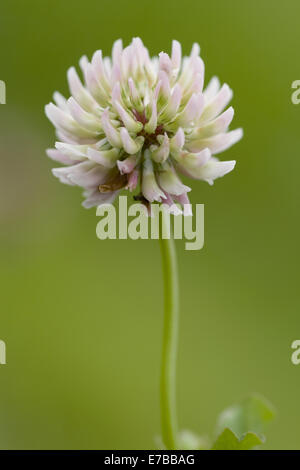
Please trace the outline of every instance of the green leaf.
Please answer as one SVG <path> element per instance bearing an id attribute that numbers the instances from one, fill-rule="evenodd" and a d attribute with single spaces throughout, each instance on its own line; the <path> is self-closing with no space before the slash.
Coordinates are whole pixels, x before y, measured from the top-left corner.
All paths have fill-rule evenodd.
<path id="1" fill-rule="evenodd" d="M 254 448 L 263 443 L 260 437 L 255 434 L 251 432 L 248 432 L 239 439 L 229 428 L 225 428 L 224 430 L 217 439 L 214 445 L 213 444 L 212 450 L 250 450 Z"/>
<path id="2" fill-rule="evenodd" d="M 262 435 L 265 429 L 266 424 L 274 418 L 275 414 L 273 406 L 265 399 L 258 395 L 253 395 L 240 404 L 232 406 L 221 413 L 217 425 L 217 434 L 222 433 L 225 428 L 229 428 L 239 439 L 246 433 L 250 432 Z"/>

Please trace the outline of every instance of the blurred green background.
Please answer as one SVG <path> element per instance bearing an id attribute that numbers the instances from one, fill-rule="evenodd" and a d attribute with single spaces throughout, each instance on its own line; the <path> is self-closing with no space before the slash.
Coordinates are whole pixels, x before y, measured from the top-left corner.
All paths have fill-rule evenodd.
<path id="1" fill-rule="evenodd" d="M 265 448 L 300 449 L 299 418 L 300 366 L 291 365 L 291 341 L 300 338 L 299 300 L 299 137 L 300 107 L 291 104 L 291 82 L 300 78 L 300 63 L 298 49 L 300 3 L 296 0 L 199 1 L 193 0 L 109 1 L 5 0 L 1 3 L 0 30 L 0 78 L 7 84 L 7 105 L 0 105 L 1 199 L 1 307 L 0 338 L 7 344 L 7 365 L 0 365 L 0 447 L 6 449 L 145 449 L 154 447 L 154 436 L 160 432 L 158 387 L 162 331 L 162 281 L 158 241 L 99 241 L 95 234 L 97 220 L 94 209 L 87 211 L 81 207 L 81 191 L 60 184 L 49 172 L 54 165 L 45 155 L 45 149 L 54 145 L 54 131 L 44 114 L 44 107 L 56 89 L 67 93 L 66 70 L 85 53 L 90 56 L 98 47 L 109 55 L 113 41 L 120 37 L 127 43 L 134 36 L 141 36 L 153 55 L 170 48 L 172 38 L 181 41 L 184 53 L 188 53 L 193 42 L 200 42 L 206 66 L 206 80 L 216 74 L 233 88 L 236 114 L 233 127 L 243 126 L 245 138 L 221 157 L 238 160 L 237 169 L 212 187 L 200 182 L 192 182 L 192 202 L 205 203 L 205 248 L 199 252 L 185 251 L 183 243 L 178 241 L 181 290 L 181 318 L 178 387 L 180 425 L 202 434 L 212 434 L 217 415 L 225 407 L 254 392 L 260 392 L 274 404 L 278 412 L 277 419 L 270 427 Z"/>

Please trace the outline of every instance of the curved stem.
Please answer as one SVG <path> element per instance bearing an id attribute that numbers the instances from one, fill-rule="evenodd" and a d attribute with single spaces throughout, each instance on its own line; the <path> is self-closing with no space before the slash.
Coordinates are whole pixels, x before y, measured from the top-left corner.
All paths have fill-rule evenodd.
<path id="1" fill-rule="evenodd" d="M 178 333 L 179 311 L 178 279 L 176 255 L 174 241 L 170 235 L 170 239 L 163 239 L 161 232 L 160 239 L 160 244 L 162 259 L 162 263 L 164 282 L 164 317 L 163 340 L 162 354 L 161 377 L 160 393 L 161 401 L 161 413 L 162 433 L 163 441 L 167 449 L 176 449 L 177 431 L 176 396 L 176 367 L 177 355 Z"/>

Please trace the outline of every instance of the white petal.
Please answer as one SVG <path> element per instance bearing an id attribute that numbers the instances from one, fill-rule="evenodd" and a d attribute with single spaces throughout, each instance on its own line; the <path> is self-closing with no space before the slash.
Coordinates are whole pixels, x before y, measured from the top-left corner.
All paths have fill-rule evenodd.
<path id="1" fill-rule="evenodd" d="M 86 145 L 80 145 L 72 144 L 61 142 L 56 142 L 55 145 L 56 149 L 71 159 L 78 161 L 81 160 L 85 160 L 87 157 L 87 152 L 88 146 Z"/>
<path id="2" fill-rule="evenodd" d="M 181 195 L 179 194 L 186 193 L 192 189 L 186 186 L 181 182 L 173 168 L 169 164 L 165 163 L 161 169 L 157 173 L 157 179 L 160 186 L 164 191 L 170 194 L 177 195 Z"/>
<path id="3" fill-rule="evenodd" d="M 200 52 L 200 45 L 198 43 L 194 43 L 192 47 L 190 56 L 192 57 L 196 57 L 199 56 Z"/>
<path id="4" fill-rule="evenodd" d="M 102 51 L 98 49 L 93 55 L 91 63 L 94 72 L 97 80 L 98 80 L 104 89 L 105 91 L 109 93 L 111 91 L 111 87 L 108 78 L 107 73 L 102 57 Z"/>
<path id="5" fill-rule="evenodd" d="M 145 139 L 141 136 L 134 139 L 130 136 L 126 128 L 122 127 L 121 129 L 120 127 L 120 134 L 122 143 L 125 150 L 128 154 L 136 154 L 141 148 L 143 144 L 144 140 Z"/>
<path id="6" fill-rule="evenodd" d="M 127 174 L 131 173 L 134 169 L 137 163 L 137 159 L 138 160 L 136 155 L 132 155 L 123 160 L 118 160 L 117 163 L 118 168 L 121 174 Z"/>
<path id="7" fill-rule="evenodd" d="M 211 151 L 207 148 L 205 148 L 205 149 L 198 153 L 181 152 L 180 154 L 176 156 L 176 160 L 180 166 L 182 166 L 187 170 L 189 175 L 193 177 L 193 170 L 207 163 L 211 157 Z"/>
<path id="8" fill-rule="evenodd" d="M 131 96 L 131 100 L 134 105 L 137 109 L 138 111 L 142 111 L 143 109 L 142 103 L 141 102 L 140 97 L 134 82 L 132 78 L 131 77 L 128 79 L 128 83 Z"/>
<path id="9" fill-rule="evenodd" d="M 164 72 L 168 75 L 166 76 L 170 76 L 172 71 L 172 62 L 168 54 L 163 52 L 162 51 L 159 55 L 159 70 Z"/>
<path id="10" fill-rule="evenodd" d="M 88 148 L 87 155 L 89 159 L 108 168 L 113 168 L 116 164 L 119 154 L 119 150 L 115 148 L 108 150 L 101 151 L 93 149 L 94 148 Z"/>
<path id="11" fill-rule="evenodd" d="M 108 140 L 113 147 L 122 148 L 122 142 L 119 131 L 115 129 L 110 120 L 109 115 L 108 109 L 107 109 L 103 111 L 102 116 L 102 126 L 106 136 Z"/>
<path id="12" fill-rule="evenodd" d="M 165 122 L 171 121 L 176 115 L 178 111 L 181 102 L 182 94 L 181 88 L 179 84 L 177 83 L 174 88 L 166 106 L 160 115 L 160 121 Z"/>
<path id="13" fill-rule="evenodd" d="M 181 45 L 177 40 L 173 40 L 172 43 L 172 53 L 171 55 L 172 67 L 179 70 L 181 65 Z"/>
<path id="14" fill-rule="evenodd" d="M 73 118 L 77 121 L 79 125 L 86 129 L 90 132 L 96 134 L 103 133 L 102 128 L 100 120 L 97 119 L 95 115 L 87 112 L 81 107 L 73 97 L 70 97 L 68 101 L 68 107 L 71 114 Z"/>
<path id="15" fill-rule="evenodd" d="M 170 146 L 171 152 L 178 153 L 179 149 L 180 151 L 184 145 L 185 141 L 185 136 L 184 132 L 182 128 L 179 128 L 176 133 L 170 140 Z"/>
<path id="16" fill-rule="evenodd" d="M 120 39 L 116 41 L 115 41 L 113 45 L 112 52 L 112 58 L 113 64 L 118 63 L 120 63 L 122 54 L 123 48 L 122 40 Z"/>
<path id="17" fill-rule="evenodd" d="M 74 67 L 71 67 L 67 73 L 67 77 L 71 94 L 86 111 L 92 111 L 96 109 L 98 105 L 91 95 L 89 93 L 83 86 Z"/>
<path id="18" fill-rule="evenodd" d="M 68 177 L 72 182 L 79 186 L 87 188 L 91 188 L 95 186 L 98 186 L 106 181 L 109 169 L 89 161 L 87 162 L 79 163 L 78 165 L 68 168 L 69 172 Z"/>
<path id="19" fill-rule="evenodd" d="M 167 129 L 174 130 L 179 126 L 185 128 L 189 127 L 189 126 L 193 125 L 193 122 L 198 120 L 203 108 L 204 102 L 203 96 L 200 92 L 199 94 L 193 94 L 192 96 L 183 110 L 175 119 L 175 120 L 166 126 Z"/>
<path id="20" fill-rule="evenodd" d="M 55 127 L 62 131 L 70 134 L 80 138 L 83 137 L 94 137 L 96 133 L 92 133 L 86 129 L 82 128 L 73 118 L 71 115 L 64 111 L 63 111 L 52 103 L 49 103 L 45 108 L 45 112 L 48 119 L 52 122 Z"/>
<path id="21" fill-rule="evenodd" d="M 206 181 L 210 184 L 213 184 L 213 181 L 218 178 L 223 176 L 233 170 L 235 166 L 236 162 L 234 161 L 226 161 L 222 162 L 212 158 L 208 163 L 197 170 L 196 178 Z"/>
<path id="22" fill-rule="evenodd" d="M 99 103 L 101 107 L 105 107 L 108 105 L 109 101 L 109 95 L 104 88 L 101 83 L 97 78 L 96 74 L 91 64 L 87 64 L 86 69 L 86 84 L 89 91 L 97 103 Z"/>
<path id="23" fill-rule="evenodd" d="M 164 134 L 164 135 L 160 146 L 152 152 L 152 158 L 155 162 L 160 163 L 164 162 L 168 157 L 169 155 L 170 148 L 169 139 L 167 133 Z"/>
<path id="24" fill-rule="evenodd" d="M 150 134 L 154 133 L 155 129 L 156 131 L 157 123 L 157 105 L 155 100 L 153 98 L 152 105 L 152 109 L 151 116 L 149 120 L 145 125 L 144 127 L 146 132 Z"/>
<path id="25" fill-rule="evenodd" d="M 153 169 L 153 165 L 150 157 L 150 153 L 148 149 L 144 153 L 143 171 L 142 186 L 142 192 L 145 198 L 150 202 L 158 201 L 159 202 L 166 198 L 165 194 L 161 190 L 157 184 Z"/>
<path id="26" fill-rule="evenodd" d="M 224 84 L 220 90 L 215 97 L 210 100 L 206 105 L 201 116 L 201 123 L 206 122 L 211 120 L 215 118 L 225 108 L 232 98 L 233 94 L 232 90 L 231 90 L 227 84 Z"/>
<path id="27" fill-rule="evenodd" d="M 70 180 L 68 176 L 68 167 L 64 167 L 62 168 L 55 168 L 51 170 L 53 175 L 58 178 L 61 183 L 66 184 L 71 186 L 75 186 L 75 183 Z"/>
<path id="28" fill-rule="evenodd" d="M 226 150 L 239 141 L 243 136 L 243 130 L 240 128 L 227 133 L 222 133 L 209 138 L 196 140 L 186 143 L 186 147 L 189 151 L 194 152 L 198 152 L 205 148 L 209 148 L 213 154 L 217 154 Z"/>
<path id="29" fill-rule="evenodd" d="M 232 107 L 230 107 L 224 112 L 214 120 L 210 122 L 203 126 L 201 126 L 197 129 L 195 129 L 189 137 L 192 140 L 196 139 L 197 140 L 204 138 L 208 138 L 218 134 L 226 132 L 232 120 L 234 115 L 234 111 Z"/>
<path id="30" fill-rule="evenodd" d="M 48 157 L 55 161 L 56 161 L 65 165 L 71 165 L 77 162 L 78 160 L 71 158 L 63 153 L 55 149 L 47 149 L 46 152 Z"/>
<path id="31" fill-rule="evenodd" d="M 95 206 L 99 206 L 105 204 L 112 204 L 119 192 L 120 191 L 116 191 L 104 193 L 100 193 L 98 189 L 99 188 L 95 188 L 84 192 L 84 196 L 86 197 L 85 201 L 82 204 L 83 207 L 87 208 L 87 209 Z"/>
<path id="32" fill-rule="evenodd" d="M 171 93 L 170 83 L 169 78 L 165 71 L 163 71 L 163 70 L 159 72 L 158 77 L 158 83 L 160 83 L 158 97 L 158 104 L 163 105 L 169 100 Z"/>
<path id="33" fill-rule="evenodd" d="M 142 123 L 135 120 L 124 108 L 117 100 L 113 104 L 119 115 L 123 123 L 129 132 L 132 132 L 137 133 L 141 131 L 143 127 Z"/>
<path id="34" fill-rule="evenodd" d="M 64 111 L 68 111 L 68 107 L 67 100 L 62 94 L 56 91 L 53 95 L 54 102 L 55 100 L 56 105 Z"/>
<path id="35" fill-rule="evenodd" d="M 205 89 L 203 93 L 204 95 L 205 100 L 205 104 L 207 103 L 215 97 L 220 89 L 220 82 L 218 78 L 219 77 L 213 76 Z"/>

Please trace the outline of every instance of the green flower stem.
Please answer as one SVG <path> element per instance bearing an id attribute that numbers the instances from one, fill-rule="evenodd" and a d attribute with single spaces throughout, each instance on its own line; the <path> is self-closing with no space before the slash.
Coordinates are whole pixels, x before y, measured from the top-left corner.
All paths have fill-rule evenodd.
<path id="1" fill-rule="evenodd" d="M 160 239 L 160 243 L 164 283 L 164 316 L 163 339 L 162 356 L 160 393 L 161 403 L 161 413 L 162 435 L 163 441 L 167 449 L 176 449 L 177 431 L 176 392 L 176 369 L 178 336 L 179 310 L 178 279 L 176 255 L 174 241 L 171 235 L 169 239 L 163 239 L 161 232 Z"/>

